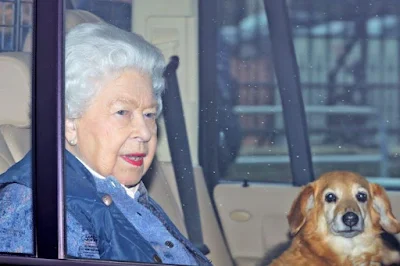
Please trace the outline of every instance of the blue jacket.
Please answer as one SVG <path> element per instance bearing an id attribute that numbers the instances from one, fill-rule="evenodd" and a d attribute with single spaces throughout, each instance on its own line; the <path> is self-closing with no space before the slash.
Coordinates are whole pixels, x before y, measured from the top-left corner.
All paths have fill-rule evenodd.
<path id="1" fill-rule="evenodd" d="M 90 258 L 92 253 L 88 236 L 94 239 L 96 254 L 99 259 L 108 260 L 146 262 L 153 263 L 158 261 L 155 257 L 156 251 L 150 243 L 144 238 L 115 204 L 105 205 L 102 198 L 106 194 L 97 190 L 96 183 L 92 175 L 73 155 L 65 151 L 65 185 L 67 220 L 67 255 L 73 254 L 74 244 L 68 239 L 74 229 L 73 223 L 77 223 L 86 234 L 84 242 L 89 244 L 88 255 L 83 257 Z M 14 252 L 33 253 L 31 214 L 32 209 L 31 180 L 31 153 L 29 152 L 22 160 L 10 168 L 7 172 L 0 176 L 0 252 Z M 159 219 L 171 235 L 185 247 L 199 265 L 212 265 L 210 261 L 182 235 L 158 204 L 148 195 L 143 186 L 138 202 Z"/>

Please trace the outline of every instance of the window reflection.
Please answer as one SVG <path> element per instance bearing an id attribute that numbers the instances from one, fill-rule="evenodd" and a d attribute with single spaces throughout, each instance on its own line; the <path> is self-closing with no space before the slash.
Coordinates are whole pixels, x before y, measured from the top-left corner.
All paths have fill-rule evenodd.
<path id="1" fill-rule="evenodd" d="M 399 102 L 400 98 L 398 74 L 400 25 L 399 20 L 400 4 L 395 1 L 322 1 L 304 0 L 302 1 L 289 1 L 290 14 L 293 28 L 294 41 L 300 72 L 304 99 L 306 106 L 310 138 L 315 166 L 316 176 L 331 169 L 350 169 L 369 177 L 395 177 L 399 176 L 398 159 Z"/>
<path id="2" fill-rule="evenodd" d="M 76 0 L 72 1 L 74 9 L 78 9 L 87 11 L 99 17 L 108 23 L 109 23 L 125 30 L 130 31 L 132 27 L 131 23 L 132 21 L 132 0 L 115 0 L 111 1 L 99 0 Z"/>
<path id="3" fill-rule="evenodd" d="M 288 151 L 283 125 L 283 121 L 278 88 L 276 83 L 269 38 L 267 34 L 266 17 L 262 1 L 221 1 L 219 13 L 218 42 L 217 53 L 219 117 L 218 124 L 220 133 L 219 152 L 219 158 L 220 174 L 227 179 L 280 182 L 291 182 Z"/>
<path id="4" fill-rule="evenodd" d="M 344 169 L 356 171 L 367 177 L 398 177 L 399 141 L 397 135 L 399 128 L 399 83 L 398 78 L 400 26 L 399 21 L 400 5 L 395 1 L 325 1 L 303 0 L 301 1 L 287 1 L 289 9 L 294 43 L 301 77 L 301 85 L 306 109 L 310 141 L 312 148 L 315 176 L 332 169 Z M 272 59 L 270 54 L 268 25 L 262 1 L 246 1 L 238 3 L 224 1 L 221 5 L 219 35 L 219 64 L 226 67 L 219 67 L 219 75 L 223 78 L 218 87 L 230 92 L 233 108 L 240 118 L 240 126 L 243 135 L 238 156 L 228 164 L 230 172 L 225 176 L 269 181 L 276 174 L 278 180 L 283 181 L 285 176 L 290 176 L 284 133 L 282 111 L 274 79 Z M 236 84 L 236 89 L 230 84 Z"/>
<path id="5" fill-rule="evenodd" d="M 22 48 L 27 37 L 28 32 L 31 31 L 33 14 L 32 10 L 33 4 L 33 0 L 6 1 L 0 1 L 0 51 L 20 51 Z"/>

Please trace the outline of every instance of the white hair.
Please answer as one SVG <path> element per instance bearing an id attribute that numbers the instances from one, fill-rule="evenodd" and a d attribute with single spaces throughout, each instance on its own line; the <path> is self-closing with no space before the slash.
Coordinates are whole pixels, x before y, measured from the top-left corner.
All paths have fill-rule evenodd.
<path id="1" fill-rule="evenodd" d="M 66 118 L 72 119 L 81 117 L 92 100 L 107 80 L 111 78 L 117 78 L 125 69 L 134 69 L 141 73 L 149 75 L 152 81 L 153 93 L 158 105 L 156 114 L 160 114 L 162 107 L 161 95 L 164 90 L 165 86 L 163 75 L 165 64 L 164 58 L 160 50 L 135 33 L 125 31 L 111 25 L 104 23 L 84 23 L 75 27 L 66 35 L 65 50 L 65 112 Z"/>

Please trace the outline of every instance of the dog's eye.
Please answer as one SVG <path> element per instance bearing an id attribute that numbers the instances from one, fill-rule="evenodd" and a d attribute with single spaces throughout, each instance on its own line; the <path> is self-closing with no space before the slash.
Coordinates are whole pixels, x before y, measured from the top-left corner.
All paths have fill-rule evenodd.
<path id="1" fill-rule="evenodd" d="M 329 193 L 325 195 L 325 201 L 329 203 L 334 202 L 336 202 L 337 198 L 335 194 L 331 193 Z"/>
<path id="2" fill-rule="evenodd" d="M 359 202 L 366 202 L 367 200 L 367 194 L 362 192 L 360 192 L 356 194 L 356 197 Z"/>

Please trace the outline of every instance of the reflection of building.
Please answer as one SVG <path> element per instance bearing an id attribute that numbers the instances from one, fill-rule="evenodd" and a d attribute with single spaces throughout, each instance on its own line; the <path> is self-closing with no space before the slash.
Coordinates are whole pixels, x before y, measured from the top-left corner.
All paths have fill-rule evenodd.
<path id="1" fill-rule="evenodd" d="M 393 142 L 400 128 L 399 111 L 400 92 L 398 86 L 400 22 L 398 15 L 392 10 L 399 10 L 400 3 L 385 1 L 374 1 L 370 4 L 360 1 L 323 1 L 309 0 L 307 1 L 291 1 L 290 12 L 295 47 L 300 71 L 304 100 L 306 105 L 345 105 L 365 107 L 374 107 L 381 112 L 384 119 L 390 121 L 388 126 Z M 221 29 L 230 41 L 238 46 L 239 67 L 250 78 L 239 81 L 254 96 L 249 96 L 244 93 L 239 96 L 241 105 L 257 105 L 265 96 L 265 91 L 252 92 L 252 84 L 256 84 L 260 87 L 267 86 L 268 82 L 273 83 L 273 74 L 257 74 L 261 67 L 254 68 L 252 61 L 268 57 L 268 40 L 269 36 L 267 20 L 261 5 L 256 13 L 243 12 L 247 14 L 235 25 L 223 26 Z M 313 114 L 309 120 L 310 132 L 344 126 L 343 131 L 349 128 L 349 125 L 370 128 L 376 128 L 368 117 L 354 115 L 350 120 L 344 115 L 323 115 Z M 346 135 L 339 132 L 335 141 L 366 145 L 374 141 L 374 137 L 369 136 L 367 141 L 363 141 L 353 132 Z M 247 118 L 243 125 L 250 132 L 258 129 L 259 114 Z M 278 94 L 273 90 L 267 94 L 275 98 L 262 104 L 280 104 Z M 267 128 L 283 129 L 280 117 L 276 115 L 278 119 L 272 124 L 268 123 Z M 259 121 L 271 121 L 268 115 L 264 115 Z M 318 138 L 311 137 L 315 142 Z M 347 126 L 342 124 L 347 120 Z"/>
<path id="2" fill-rule="evenodd" d="M 25 39 L 31 27 L 33 15 L 32 10 L 32 0 L 18 0 L 10 1 L 0 0 L 0 51 L 12 51 L 21 50 Z"/>
<path id="3" fill-rule="evenodd" d="M 226 62 L 230 65 L 233 80 L 239 84 L 237 90 L 229 93 L 237 93 L 232 97 L 236 105 L 244 105 L 248 104 L 255 105 L 271 105 L 275 103 L 275 93 L 274 74 L 272 64 L 272 57 L 270 53 L 269 40 L 261 34 L 262 28 L 266 25 L 255 24 L 253 30 L 255 34 L 249 33 L 248 29 L 243 30 L 242 26 L 244 21 L 248 18 L 254 17 L 253 12 L 259 12 L 259 8 L 263 8 L 261 1 L 255 1 L 251 2 L 246 1 L 237 3 L 234 7 L 239 8 L 239 12 L 235 12 L 230 9 L 230 14 L 221 14 L 223 21 L 230 21 L 229 26 L 225 23 L 221 25 L 219 34 L 222 36 L 223 41 L 233 47 L 233 51 L 231 55 L 231 59 Z M 274 133 L 273 128 L 269 125 L 274 124 L 274 115 L 241 115 L 240 119 L 241 125 L 245 133 L 244 143 L 259 144 L 272 141 Z"/>
<path id="4" fill-rule="evenodd" d="M 293 38 L 300 74 L 301 87 L 307 115 L 308 131 L 314 159 L 320 162 L 315 166 L 316 172 L 343 167 L 359 171 L 371 176 L 383 175 L 398 176 L 398 159 L 400 152 L 400 82 L 399 78 L 400 64 L 400 2 L 391 0 L 375 1 L 356 0 L 352 1 L 340 0 L 336 1 L 324 0 L 297 0 L 288 2 Z M 270 52 L 270 37 L 266 15 L 261 1 L 247 0 L 234 4 L 229 14 L 222 11 L 219 31 L 227 41 L 236 47 L 236 52 L 232 54 L 231 61 L 233 77 L 239 82 L 240 92 L 233 97 L 237 99 L 234 109 L 240 115 L 245 139 L 237 163 L 246 162 L 250 157 L 260 164 L 277 163 L 276 155 L 287 153 L 281 104 L 274 76 L 272 56 Z M 261 136 L 265 136 L 267 132 L 272 132 L 269 142 L 263 142 Z M 319 155 L 329 155 L 329 161 L 320 160 Z M 267 156 L 275 157 L 269 162 Z M 286 156 L 281 163 L 287 162 Z M 253 159 L 256 154 L 262 156 Z M 343 155 L 349 156 L 347 161 Z M 235 17 L 229 19 L 228 15 Z"/>

